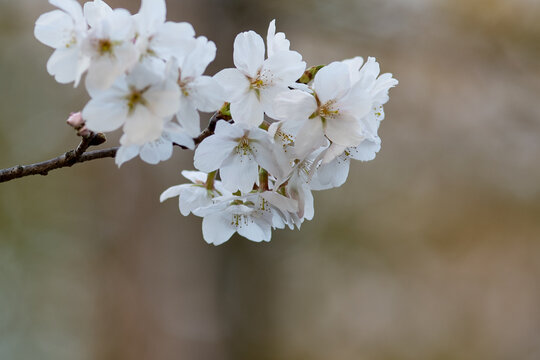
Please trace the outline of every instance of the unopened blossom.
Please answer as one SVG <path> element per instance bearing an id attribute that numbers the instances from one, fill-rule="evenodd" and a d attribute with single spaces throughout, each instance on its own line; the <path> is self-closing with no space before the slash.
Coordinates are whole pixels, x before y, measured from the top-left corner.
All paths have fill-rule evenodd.
<path id="1" fill-rule="evenodd" d="M 177 64 L 171 76 L 178 79 L 178 83 L 181 89 L 180 104 L 179 110 L 176 115 L 179 123 L 194 137 L 198 135 L 201 131 L 200 126 L 200 116 L 198 111 L 207 112 L 213 112 L 221 108 L 225 100 L 225 91 L 217 81 L 212 77 L 203 75 L 208 65 L 215 59 L 216 53 L 216 45 L 202 36 L 196 39 L 194 48 Z"/>
<path id="2" fill-rule="evenodd" d="M 230 124 L 224 121 L 219 121 L 216 127 L 215 134 L 203 140 L 196 150 L 194 157 L 194 164 L 197 169 L 206 172 L 211 172 L 218 169 L 224 186 L 233 192 L 239 190 L 246 193 L 251 191 L 258 178 L 259 166 L 277 178 L 282 176 L 283 167 L 282 163 L 286 160 L 280 148 L 271 141 L 267 132 L 258 128 L 250 128 L 243 124 Z"/>
<path id="3" fill-rule="evenodd" d="M 162 161 L 168 160 L 172 156 L 174 144 L 180 145 L 190 149 L 194 149 L 194 141 L 182 127 L 170 121 L 164 121 L 164 127 L 161 137 L 156 140 L 148 142 L 142 145 L 130 144 L 125 134 L 120 140 L 121 146 L 117 152 L 115 159 L 115 163 L 120 167 L 123 163 L 128 161 L 139 155 L 144 162 L 151 164 L 156 164 Z M 128 145 L 124 145 L 127 141 Z"/>
<path id="4" fill-rule="evenodd" d="M 272 228 L 282 228 L 286 225 L 280 215 L 281 212 L 294 212 L 296 207 L 296 202 L 276 193 L 267 191 L 268 192 L 257 193 L 240 196 L 225 196 L 221 198 L 215 198 L 212 205 L 205 208 L 198 209 L 195 214 L 203 217 L 203 236 L 206 242 L 210 244 L 219 245 L 227 241 L 236 232 L 240 235 L 254 242 L 270 241 Z"/>
<path id="5" fill-rule="evenodd" d="M 85 123 L 82 117 L 82 113 L 80 112 L 73 112 L 75 113 L 71 113 L 69 117 L 66 122 L 67 122 L 67 124 L 76 129 L 80 129 Z"/>
<path id="6" fill-rule="evenodd" d="M 153 72 L 143 66 L 137 66 L 127 75 L 121 76 L 109 89 L 100 91 L 96 90 L 89 92 L 92 98 L 83 110 L 83 116 L 89 129 L 95 132 L 107 132 L 115 130 L 122 126 L 125 134 L 124 145 L 141 145 L 156 140 L 162 135 L 164 120 L 170 119 L 178 109 L 180 95 L 178 85 L 172 80 L 161 75 Z"/>
<path id="7" fill-rule="evenodd" d="M 260 125 L 263 121 L 265 113 L 271 117 L 275 117 L 273 111 L 273 103 L 275 96 L 279 93 L 288 91 L 289 89 L 304 72 L 306 65 L 302 60 L 302 56 L 297 52 L 288 50 L 288 43 L 284 37 L 279 36 L 277 41 L 273 32 L 275 32 L 275 26 L 273 21 L 270 25 L 271 52 L 265 60 L 265 45 L 261 36 L 252 31 L 240 33 L 234 41 L 234 63 L 236 67 L 222 70 L 214 76 L 226 90 L 226 99 L 230 104 L 231 114 L 235 122 L 247 124 L 254 127 Z"/>
<path id="8" fill-rule="evenodd" d="M 79 84 L 82 74 L 87 70 L 90 63 L 90 58 L 81 52 L 81 46 L 86 35 L 87 27 L 80 4 L 74 0 L 49 0 L 51 4 L 57 6 L 60 10 L 54 10 L 41 15 L 36 22 L 34 30 L 35 37 L 42 43 L 55 49 L 47 64 L 47 69 L 50 75 L 54 76 L 56 81 L 60 83 L 67 83 L 74 82 L 74 87 Z"/>
<path id="9" fill-rule="evenodd" d="M 192 171 L 182 171 L 183 176 L 193 183 L 177 185 L 169 188 L 162 193 L 160 197 L 160 203 L 168 199 L 179 196 L 179 208 L 181 215 L 187 216 L 192 212 L 196 213 L 198 209 L 203 209 L 214 204 L 213 199 L 217 197 L 232 196 L 232 194 L 225 189 L 220 181 L 215 179 L 215 173 L 210 175 L 204 172 Z"/>
<path id="10" fill-rule="evenodd" d="M 88 32 L 83 44 L 83 51 L 84 55 L 90 57 L 91 60 L 86 79 L 86 86 L 88 91 L 99 90 L 106 90 L 114 83 L 116 79 L 127 71 L 132 69 L 138 60 L 139 54 L 134 44 L 135 34 L 135 25 L 131 15 L 126 9 L 116 9 L 109 11 L 99 3 L 93 7 L 95 11 L 90 11 L 91 17 L 96 16 L 95 12 L 102 13 L 102 17 L 91 19 L 94 24 Z M 95 7 L 103 9 L 98 12 Z"/>

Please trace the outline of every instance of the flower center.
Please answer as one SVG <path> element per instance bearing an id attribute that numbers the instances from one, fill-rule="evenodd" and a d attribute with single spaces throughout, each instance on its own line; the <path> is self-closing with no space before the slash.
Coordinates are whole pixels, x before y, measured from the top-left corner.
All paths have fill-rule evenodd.
<path id="1" fill-rule="evenodd" d="M 149 86 L 141 90 L 133 87 L 131 87 L 131 91 L 126 97 L 128 107 L 130 112 L 134 111 L 135 107 L 140 104 L 142 105 L 146 105 L 146 101 L 143 96 L 144 92 L 148 91 Z"/>
<path id="2" fill-rule="evenodd" d="M 320 106 L 319 105 L 318 112 L 319 116 L 323 118 L 334 118 L 338 116 L 339 114 L 339 110 L 335 109 L 334 108 L 335 100 L 330 100 L 324 104 Z"/>
<path id="3" fill-rule="evenodd" d="M 247 156 L 251 154 L 251 148 L 249 144 L 249 139 L 245 136 L 241 137 L 243 138 L 238 139 L 238 144 L 235 149 L 237 154 Z"/>
<path id="4" fill-rule="evenodd" d="M 191 83 L 194 79 L 191 77 L 187 77 L 183 79 L 182 78 L 181 74 L 180 72 L 177 82 L 181 90 L 182 94 L 186 97 L 188 97 L 190 94 L 191 88 L 190 90 L 190 85 Z"/>
<path id="5" fill-rule="evenodd" d="M 113 47 L 113 43 L 109 40 L 111 39 L 100 39 L 98 45 L 98 50 L 100 54 L 100 55 L 111 54 L 112 52 Z"/>

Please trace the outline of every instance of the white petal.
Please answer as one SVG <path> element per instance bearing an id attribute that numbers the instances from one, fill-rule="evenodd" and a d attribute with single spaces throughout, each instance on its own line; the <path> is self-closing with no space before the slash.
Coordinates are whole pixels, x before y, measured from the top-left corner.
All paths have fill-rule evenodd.
<path id="1" fill-rule="evenodd" d="M 359 76 L 359 70 L 361 67 L 364 61 L 362 57 L 358 56 L 353 58 L 344 60 L 342 62 L 348 66 L 351 83 L 352 84 L 353 84 L 358 80 Z"/>
<path id="2" fill-rule="evenodd" d="M 198 214 L 198 210 L 209 206 L 213 204 L 212 199 L 208 195 L 208 191 L 204 188 L 196 185 L 186 184 L 182 191 L 180 195 L 179 202 L 179 209 L 182 215 L 188 216 L 191 211 L 196 215 Z"/>
<path id="3" fill-rule="evenodd" d="M 133 144 L 142 145 L 148 142 L 156 140 L 160 137 L 163 129 L 163 120 L 159 117 L 157 117 L 153 114 L 144 106 L 138 105 L 129 115 L 124 125 L 123 129 L 126 136 L 126 144 Z"/>
<path id="4" fill-rule="evenodd" d="M 195 137 L 199 135 L 201 131 L 200 124 L 200 116 L 193 103 L 186 97 L 182 96 L 180 99 L 180 104 L 179 109 L 176 115 L 178 121 L 190 136 Z"/>
<path id="5" fill-rule="evenodd" d="M 135 29 L 135 24 L 132 16 L 127 10 L 118 8 L 119 9 L 114 9 L 112 13 L 111 13 L 104 19 L 106 23 L 106 29 L 107 33 L 111 40 L 119 41 L 128 44 L 132 45 L 134 48 L 133 38 L 134 40 L 136 34 Z"/>
<path id="6" fill-rule="evenodd" d="M 316 117 L 316 118 L 304 121 L 304 124 L 298 133 L 295 141 L 294 148 L 296 155 L 301 159 L 302 159 L 311 152 L 316 149 L 324 145 L 325 141 L 323 129 L 322 122 L 320 118 Z"/>
<path id="7" fill-rule="evenodd" d="M 350 162 L 349 158 L 346 156 L 337 156 L 334 160 L 327 164 L 321 165 L 317 170 L 310 184 L 311 190 L 324 190 L 341 186 L 345 183 L 349 172 Z"/>
<path id="8" fill-rule="evenodd" d="M 124 163 L 132 159 L 138 155 L 139 155 L 140 146 L 136 145 L 132 145 L 130 146 L 121 146 L 118 150 L 115 157 L 115 162 L 119 168 L 123 163 Z"/>
<path id="9" fill-rule="evenodd" d="M 142 24 L 143 28 L 151 34 L 156 31 L 157 27 L 165 22 L 166 16 L 166 7 L 165 0 L 141 0 L 141 7 L 138 14 L 139 20 Z"/>
<path id="10" fill-rule="evenodd" d="M 123 71 L 120 67 L 118 63 L 114 62 L 109 57 L 103 57 L 98 59 L 94 59 L 91 63 L 86 77 L 85 85 L 88 91 L 90 92 L 102 90 L 109 88 L 122 73 Z"/>
<path id="11" fill-rule="evenodd" d="M 302 57 L 298 52 L 292 51 L 284 51 L 277 53 L 265 60 L 263 66 L 263 73 L 267 71 L 272 74 L 272 84 L 280 84 L 286 86 L 296 82 L 302 75 L 306 68 L 306 63 L 302 61 Z"/>
<path id="12" fill-rule="evenodd" d="M 227 157 L 220 168 L 220 174 L 223 185 L 232 192 L 239 190 L 245 193 L 250 192 L 258 178 L 258 165 L 251 154 L 245 155 L 242 153 L 236 153 L 232 156 Z"/>
<path id="13" fill-rule="evenodd" d="M 290 46 L 290 42 L 286 39 L 285 34 L 281 32 L 276 34 L 275 19 L 270 22 L 267 34 L 267 49 L 268 47 L 267 56 L 270 58 L 273 54 L 277 52 L 289 50 Z"/>
<path id="14" fill-rule="evenodd" d="M 207 76 L 200 76 L 193 81 L 191 85 L 192 92 L 190 95 L 197 109 L 204 112 L 212 112 L 220 109 L 225 101 L 225 91 L 218 82 L 214 78 Z"/>
<path id="15" fill-rule="evenodd" d="M 243 73 L 251 78 L 255 78 L 264 61 L 265 49 L 264 42 L 261 36 L 253 31 L 247 31 L 249 32 L 244 32 L 237 35 L 234 42 L 234 50 L 233 57 L 235 66 Z"/>
<path id="16" fill-rule="evenodd" d="M 308 119 L 317 109 L 317 104 L 315 98 L 310 94 L 300 90 L 291 90 L 280 93 L 275 99 L 273 112 L 277 119 L 287 121 L 287 120 L 298 121 L 303 121 Z"/>
<path id="17" fill-rule="evenodd" d="M 194 149 L 195 145 L 192 137 L 188 134 L 186 130 L 177 124 L 169 121 L 165 123 L 162 137 L 166 140 L 175 143 L 179 145 L 185 146 L 190 149 Z"/>
<path id="18" fill-rule="evenodd" d="M 237 142 L 216 135 L 212 135 L 201 142 L 197 148 L 194 155 L 194 166 L 198 169 L 205 172 L 212 172 L 220 167 L 225 159 L 230 156 L 234 148 L 237 146 Z"/>
<path id="19" fill-rule="evenodd" d="M 164 202 L 164 201 L 169 199 L 180 195 L 181 191 L 186 185 L 182 184 L 183 185 L 179 185 L 173 186 L 165 190 L 160 196 L 160 202 Z"/>
<path id="20" fill-rule="evenodd" d="M 142 146 L 140 153 L 140 156 L 142 160 L 150 164 L 156 164 L 162 161 L 168 160 L 172 155 L 173 150 L 173 146 L 171 142 L 161 138 L 155 141 L 150 142 Z"/>
<path id="21" fill-rule="evenodd" d="M 181 23 L 167 22 L 160 27 L 158 33 L 152 38 L 151 47 L 152 50 L 161 57 L 169 57 L 173 56 L 177 58 L 180 63 L 182 62 L 189 52 L 193 50 L 195 46 L 195 37 L 194 39 L 195 32 L 191 24 L 184 22 Z"/>
<path id="22" fill-rule="evenodd" d="M 246 125 L 236 124 L 231 124 L 226 121 L 218 121 L 216 126 L 215 133 L 216 134 L 223 137 L 237 142 L 237 138 L 241 137 L 245 134 L 247 127 Z"/>
<path id="23" fill-rule="evenodd" d="M 280 210 L 286 212 L 294 212 L 298 211 L 298 204 L 296 200 L 289 198 L 272 191 L 266 191 L 260 194 L 266 200 L 272 205 L 276 207 Z"/>
<path id="24" fill-rule="evenodd" d="M 291 91 L 287 87 L 277 86 L 266 87 L 260 90 L 260 102 L 265 114 L 273 119 L 277 119 L 277 115 L 274 112 L 274 108 L 275 100 L 281 93 Z"/>
<path id="25" fill-rule="evenodd" d="M 82 23 L 84 20 L 82 8 L 78 2 L 74 0 L 49 0 L 50 3 L 66 12 L 70 17 L 72 17 L 75 23 Z"/>
<path id="26" fill-rule="evenodd" d="M 362 141 L 357 147 L 348 149 L 351 158 L 362 161 L 370 161 L 374 159 L 381 148 L 381 143 L 379 138 L 379 141 L 367 140 Z"/>
<path id="27" fill-rule="evenodd" d="M 195 47 L 186 57 L 181 67 L 182 69 L 182 78 L 186 78 L 190 77 L 194 78 L 202 75 L 209 64 L 215 59 L 216 53 L 216 45 L 205 37 L 201 36 L 196 39 Z"/>
<path id="28" fill-rule="evenodd" d="M 269 134 L 265 131 L 258 129 L 254 129 L 250 132 L 250 139 L 254 139 L 249 143 L 256 162 L 263 168 L 276 178 L 280 178 L 285 175 L 289 170 L 289 163 L 288 159 L 283 151 L 283 147 L 279 145 L 272 143 L 269 138 Z M 258 138 L 254 136 L 255 130 L 261 130 Z"/>
<path id="29" fill-rule="evenodd" d="M 72 18 L 64 12 L 59 10 L 55 10 L 41 15 L 36 22 L 34 30 L 34 35 L 39 41 L 48 46 L 54 48 L 65 48 L 67 44 L 71 43 L 72 37 L 72 32 L 74 25 Z"/>
<path id="30" fill-rule="evenodd" d="M 350 80 L 348 66 L 340 62 L 334 62 L 320 69 L 316 75 L 314 81 L 314 89 L 322 103 L 325 103 L 331 100 L 339 99 L 346 95 L 350 88 Z"/>
<path id="31" fill-rule="evenodd" d="M 233 120 L 237 123 L 244 124 L 248 125 L 252 127 L 257 127 L 263 122 L 264 118 L 264 111 L 261 104 L 254 91 L 249 91 L 243 98 L 238 101 L 231 103 L 230 108 L 231 113 Z"/>
<path id="32" fill-rule="evenodd" d="M 236 231 L 235 227 L 231 225 L 230 215 L 226 213 L 216 213 L 208 215 L 203 218 L 202 227 L 203 236 L 205 241 L 210 244 L 219 245 L 227 241 Z"/>
<path id="33" fill-rule="evenodd" d="M 310 190 L 306 187 L 303 188 L 304 192 L 304 205 L 303 218 L 308 220 L 312 220 L 314 216 L 314 201 L 313 196 Z"/>
<path id="34" fill-rule="evenodd" d="M 88 2 L 84 4 L 84 16 L 88 24 L 92 27 L 96 27 L 101 21 L 105 17 L 113 12 L 111 7 L 101 0 L 95 0 L 92 2 Z"/>
<path id="35" fill-rule="evenodd" d="M 331 141 L 343 146 L 350 147 L 359 145 L 364 138 L 360 124 L 356 119 L 344 116 L 338 117 L 340 118 L 327 119 L 325 130 L 325 134 Z"/>
<path id="36" fill-rule="evenodd" d="M 78 73 L 79 52 L 77 48 L 63 48 L 55 51 L 49 59 L 47 63 L 47 69 L 50 75 L 54 76 L 56 81 L 63 84 L 67 84 L 76 80 Z"/>
<path id="37" fill-rule="evenodd" d="M 263 222 L 259 223 L 252 220 L 248 220 L 240 223 L 237 230 L 238 234 L 250 240 L 255 242 L 270 241 L 271 233 L 271 228 L 270 224 L 267 224 Z"/>
<path id="38" fill-rule="evenodd" d="M 350 90 L 350 91 L 342 100 L 339 105 L 340 109 L 345 112 L 358 119 L 362 118 L 366 115 L 371 111 L 373 107 L 373 103 L 372 96 L 362 87 L 360 82 L 357 82 Z"/>
<path id="39" fill-rule="evenodd" d="M 221 86 L 224 90 L 225 100 L 229 102 L 233 102 L 238 101 L 244 97 L 248 93 L 250 89 L 250 82 L 246 76 L 241 72 L 237 69 L 231 68 L 227 68 L 229 69 L 224 69 L 219 72 L 213 77 Z"/>
<path id="40" fill-rule="evenodd" d="M 107 132 L 115 130 L 122 126 L 122 125 L 126 120 L 128 113 L 128 108 L 115 101 L 104 99 L 91 99 L 84 108 L 82 112 L 83 119 L 86 121 L 86 125 L 91 131 L 98 132 Z"/>
<path id="41" fill-rule="evenodd" d="M 148 104 L 148 106 L 155 115 L 165 118 L 172 116 L 178 111 L 180 104 L 180 90 L 177 84 L 171 81 L 167 81 L 160 86 L 151 88 L 143 95 Z"/>
<path id="42" fill-rule="evenodd" d="M 207 178 L 208 174 L 203 172 L 183 170 L 181 173 L 184 177 L 194 183 L 199 184 L 204 184 L 207 180 Z"/>

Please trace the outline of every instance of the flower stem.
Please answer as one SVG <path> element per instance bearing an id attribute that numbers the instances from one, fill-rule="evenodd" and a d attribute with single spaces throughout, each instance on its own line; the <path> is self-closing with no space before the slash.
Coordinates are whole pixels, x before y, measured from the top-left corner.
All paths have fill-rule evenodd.
<path id="1" fill-rule="evenodd" d="M 269 191 L 268 182 L 268 173 L 265 169 L 261 168 L 260 167 L 259 174 L 259 192 Z"/>
<path id="2" fill-rule="evenodd" d="M 207 177 L 206 184 L 206 189 L 209 190 L 213 190 L 214 188 L 214 181 L 217 173 L 217 169 L 216 171 L 210 172 Z"/>

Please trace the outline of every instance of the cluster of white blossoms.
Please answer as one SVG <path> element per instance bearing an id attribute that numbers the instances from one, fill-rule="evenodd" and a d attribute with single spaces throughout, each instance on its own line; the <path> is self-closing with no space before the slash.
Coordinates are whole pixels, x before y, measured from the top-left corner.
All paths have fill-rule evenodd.
<path id="1" fill-rule="evenodd" d="M 180 213 L 203 217 L 203 237 L 209 243 L 218 245 L 228 240 L 235 232 L 252 241 L 270 241 L 272 228 L 294 228 L 315 216 L 312 192 L 341 186 L 347 179 L 351 159 L 363 161 L 373 160 L 380 148 L 379 125 L 384 118 L 383 105 L 389 100 L 388 91 L 398 83 L 389 73 L 380 74 L 379 64 L 371 57 L 365 61 L 359 57 L 307 69 L 300 53 L 291 50 L 284 33 L 276 33 L 275 20 L 270 23 L 265 43 L 259 34 L 249 31 L 238 34 L 234 42 L 234 68 L 224 69 L 211 77 L 203 74 L 216 55 L 216 45 L 203 36 L 197 37 L 190 23 L 166 22 L 165 0 L 142 0 L 140 11 L 134 16 L 124 9 L 113 9 L 101 0 L 90 1 L 82 6 L 75 0 L 48 0 L 59 9 L 43 14 L 36 22 L 35 35 L 38 40 L 55 49 L 47 65 L 48 72 L 60 83 L 73 83 L 77 86 L 86 72 L 85 85 L 91 98 L 81 113 L 87 128 L 94 132 L 110 132 L 122 127 L 123 131 L 115 161 L 119 165 L 137 156 L 151 165 L 169 159 L 175 144 L 194 151 L 194 167 L 199 171 L 181 171 L 190 183 L 171 187 L 161 194 L 161 201 L 179 196 Z M 214 113 L 213 133 L 197 145 L 195 140 L 201 132 L 200 112 Z"/>

